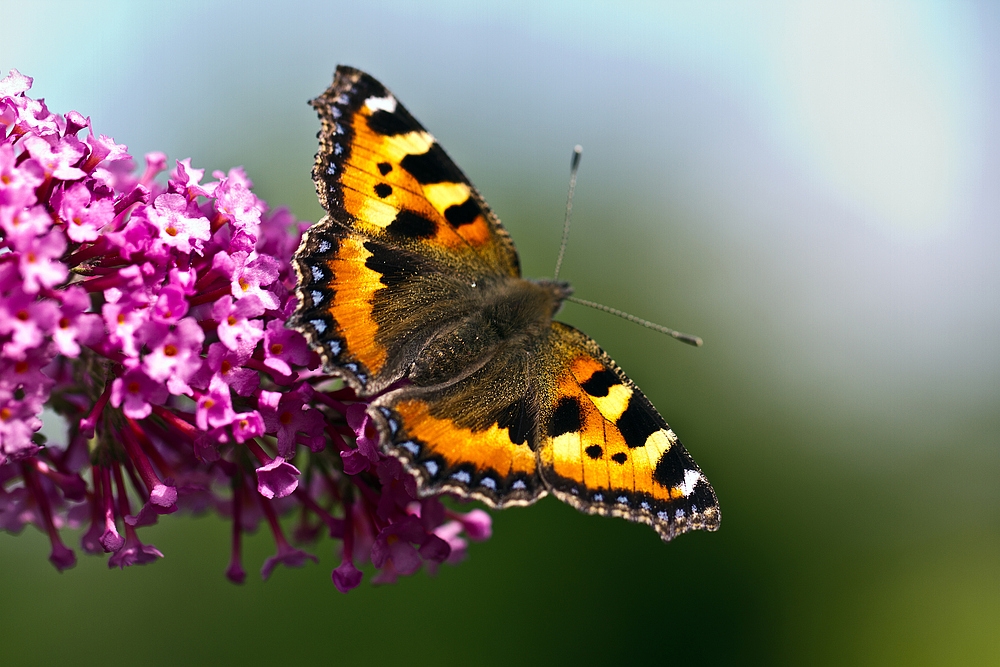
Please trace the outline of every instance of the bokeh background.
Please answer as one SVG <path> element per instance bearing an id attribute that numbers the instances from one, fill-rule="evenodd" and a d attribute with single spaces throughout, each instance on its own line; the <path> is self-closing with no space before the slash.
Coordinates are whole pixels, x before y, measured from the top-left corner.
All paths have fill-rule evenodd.
<path id="1" fill-rule="evenodd" d="M 342 595 L 329 582 L 337 561 L 328 542 L 318 549 L 322 563 L 237 587 L 226 582 L 228 526 L 215 518 L 167 518 L 143 534 L 167 555 L 154 565 L 113 572 L 92 556 L 61 576 L 47 562 L 47 541 L 35 531 L 0 536 L 0 660 L 5 664 L 320 664 L 343 663 L 563 664 L 1000 665 L 1000 188 L 1000 11 L 994 2 L 542 2 L 53 2 L 1 0 L 0 68 L 26 72 L 53 111 L 78 110 L 137 155 L 156 149 L 214 170 L 244 164 L 260 196 L 309 220 L 320 217 L 309 175 L 318 124 L 306 101 L 324 90 L 337 63 L 353 64 L 380 78 L 439 139 L 497 211 L 517 242 L 527 275 L 550 276 L 557 251 L 572 146 L 585 147 L 564 274 L 580 295 L 704 337 L 697 351 L 624 321 L 568 304 L 562 318 L 594 335 L 657 405 L 714 483 L 723 509 L 722 529 L 662 543 L 648 527 L 580 514 L 554 500 L 495 514 L 495 535 L 456 567 Z M 265 534 L 250 540 L 247 567 L 254 569 L 273 550 Z"/>

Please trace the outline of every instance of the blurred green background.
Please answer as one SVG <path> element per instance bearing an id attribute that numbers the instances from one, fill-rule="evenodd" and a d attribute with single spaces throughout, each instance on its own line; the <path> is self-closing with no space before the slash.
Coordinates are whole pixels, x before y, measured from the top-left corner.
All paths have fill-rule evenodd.
<path id="1" fill-rule="evenodd" d="M 167 555 L 154 565 L 113 572 L 92 556 L 61 576 L 47 562 L 47 542 L 37 531 L 0 536 L 0 660 L 5 664 L 279 664 L 382 663 L 554 664 L 1000 665 L 1000 231 L 1000 132 L 1000 12 L 993 2 L 556 3 L 374 2 L 2 2 L 1 69 L 20 68 L 54 112 L 79 111 L 137 155 L 156 149 L 213 170 L 243 164 L 261 197 L 308 220 L 321 216 L 309 175 L 318 123 L 306 101 L 326 88 L 337 62 L 361 67 L 381 79 L 436 136 L 492 204 L 516 240 L 527 275 L 550 275 L 557 251 L 571 148 L 585 147 L 564 274 L 580 295 L 701 336 L 707 341 L 698 351 L 606 315 L 568 304 L 562 317 L 595 337 L 658 406 L 712 480 L 724 511 L 721 532 L 690 534 L 664 545 L 649 527 L 580 514 L 554 500 L 495 514 L 495 535 L 461 565 L 342 595 L 331 585 L 332 543 L 320 544 L 321 563 L 236 587 L 225 581 L 229 527 L 217 518 L 168 518 L 142 534 Z M 246 564 L 252 572 L 273 549 L 265 533 L 249 543 Z"/>

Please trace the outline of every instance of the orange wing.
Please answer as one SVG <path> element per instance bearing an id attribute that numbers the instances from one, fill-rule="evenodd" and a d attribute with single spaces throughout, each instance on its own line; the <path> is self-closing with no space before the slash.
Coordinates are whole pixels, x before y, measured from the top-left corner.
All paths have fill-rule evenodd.
<path id="1" fill-rule="evenodd" d="M 466 313 L 469 287 L 485 279 L 507 279 L 519 277 L 518 257 L 508 234 L 475 189 L 427 131 L 406 110 L 386 88 L 370 76 L 352 68 L 340 66 L 330 89 L 313 102 L 321 118 L 320 146 L 313 172 L 319 198 L 329 215 L 307 232 L 295 256 L 299 306 L 289 325 L 301 331 L 323 357 L 326 368 L 343 376 L 362 396 L 377 393 L 399 379 L 421 345 L 436 334 L 440 326 Z"/>
<path id="2" fill-rule="evenodd" d="M 421 496 L 450 492 L 466 498 L 474 498 L 497 508 L 531 503 L 547 493 L 538 473 L 536 408 L 527 360 L 540 339 L 503 347 L 482 367 L 464 379 L 444 386 L 423 387 L 407 385 L 379 396 L 368 410 L 381 430 L 383 451 L 397 457 L 417 479 Z"/>
<path id="3" fill-rule="evenodd" d="M 411 247 L 467 269 L 472 268 L 500 275 L 519 276 L 518 258 L 508 234 L 477 191 L 431 135 L 427 132 L 384 86 L 370 76 L 355 69 L 340 66 L 330 89 L 312 102 L 322 119 L 321 142 L 313 174 L 320 200 L 334 221 L 373 238 L 386 238 L 401 246 Z"/>
<path id="4" fill-rule="evenodd" d="M 691 529 L 717 530 L 721 516 L 714 490 L 668 425 L 641 392 L 591 338 L 565 324 L 554 321 L 540 411 L 538 449 L 540 475 L 550 491 L 560 499 L 588 513 L 618 516 L 652 525 L 665 541 Z"/>

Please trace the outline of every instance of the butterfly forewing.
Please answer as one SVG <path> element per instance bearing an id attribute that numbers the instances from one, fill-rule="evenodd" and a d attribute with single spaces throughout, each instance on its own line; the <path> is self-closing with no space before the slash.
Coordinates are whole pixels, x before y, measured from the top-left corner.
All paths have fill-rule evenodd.
<path id="1" fill-rule="evenodd" d="M 431 136 L 384 86 L 366 74 L 350 68 L 339 67 L 332 88 L 312 102 L 321 116 L 320 150 L 313 170 L 319 196 L 331 217 L 371 237 L 437 255 L 440 261 L 460 268 L 514 276 L 519 274 L 517 255 L 506 231 L 467 178 Z"/>
<path id="2" fill-rule="evenodd" d="M 401 377 L 423 344 L 442 326 L 464 314 L 469 288 L 487 276 L 518 276 L 517 255 L 506 232 L 473 187 L 431 136 L 382 85 L 365 73 L 341 66 L 330 89 L 313 102 L 321 118 L 320 148 L 313 171 L 317 192 L 329 215 L 307 233 L 294 259 L 299 279 L 299 307 L 291 322 L 321 354 L 328 369 L 343 376 L 363 395 L 379 392 Z"/>
<path id="3" fill-rule="evenodd" d="M 592 339 L 566 324 L 554 322 L 550 339 L 551 353 L 546 357 L 548 368 L 540 385 L 539 443 L 540 473 L 546 485 L 559 498 L 588 513 L 607 514 L 651 524 L 665 540 L 690 529 L 717 529 L 719 522 L 719 510 L 714 491 L 680 441 L 642 393 Z"/>

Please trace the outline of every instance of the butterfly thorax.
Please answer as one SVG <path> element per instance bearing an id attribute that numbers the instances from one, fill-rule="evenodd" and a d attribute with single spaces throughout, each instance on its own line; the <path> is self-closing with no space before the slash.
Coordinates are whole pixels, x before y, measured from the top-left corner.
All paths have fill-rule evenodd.
<path id="1" fill-rule="evenodd" d="M 525 345 L 526 341 L 537 341 L 544 337 L 563 301 L 572 291 L 568 283 L 545 280 L 534 281 L 517 278 L 477 281 L 470 284 L 467 293 L 468 303 L 461 309 L 463 316 L 443 326 L 431 340 L 427 342 L 416 358 L 408 375 L 410 382 L 419 386 L 433 386 L 451 383 L 464 378 L 475 372 L 498 353 L 514 347 L 530 352 L 531 345 Z"/>

